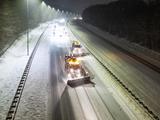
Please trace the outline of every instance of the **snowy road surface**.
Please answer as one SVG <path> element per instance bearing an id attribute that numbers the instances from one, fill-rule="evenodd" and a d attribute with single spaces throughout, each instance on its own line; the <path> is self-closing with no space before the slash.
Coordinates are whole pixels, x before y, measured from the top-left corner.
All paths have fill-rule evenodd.
<path id="1" fill-rule="evenodd" d="M 26 34 L 25 34 L 21 36 L 14 42 L 14 43 L 6 52 L 3 56 L 0 56 L 0 120 L 6 119 L 5 118 L 7 113 L 14 95 L 17 87 L 19 83 L 20 79 L 22 75 L 28 59 L 28 57 L 26 54 Z M 32 51 L 40 35 L 44 30 L 48 24 L 49 23 L 44 23 L 46 24 L 42 24 L 38 27 L 30 31 L 30 52 Z"/>
<path id="2" fill-rule="evenodd" d="M 123 82 L 126 86 L 132 90 L 132 92 L 136 94 L 150 109 L 160 117 L 160 86 L 160 74 L 149 68 L 143 64 L 128 56 L 112 46 L 106 42 L 95 35 L 94 35 L 82 27 L 76 25 L 72 25 L 72 27 L 71 27 L 75 34 L 76 34 L 80 37 L 78 37 L 81 41 L 83 43 L 92 51 L 92 53 L 96 55 L 99 59 L 101 61 Z M 110 39 L 112 38 L 107 38 Z"/>
<path id="3" fill-rule="evenodd" d="M 64 67 L 64 59 L 65 55 L 69 53 L 69 50 L 71 45 L 71 41 L 77 39 L 71 32 L 67 26 L 58 24 L 53 22 L 45 32 L 41 38 L 41 41 L 34 57 L 22 96 L 16 116 L 15 120 L 149 120 L 151 119 L 148 115 L 127 93 L 127 92 L 116 83 L 114 79 L 95 58 L 91 55 L 86 56 L 82 58 L 83 62 L 89 70 L 92 76 L 92 80 L 95 84 L 95 87 L 91 84 L 80 86 L 74 88 L 67 86 L 66 81 Z M 9 109 L 9 106 L 17 85 L 20 78 L 16 78 L 13 73 L 13 76 L 8 76 L 13 78 L 17 80 L 7 82 L 8 78 L 3 77 L 6 79 L 3 83 L 8 85 L 5 89 L 4 93 L 7 94 L 8 103 L 3 102 L 1 106 L 6 108 L 5 110 Z M 6 118 L 5 117 L 6 113 L 2 110 L 0 113 L 2 119 Z M 25 67 L 21 67 L 19 71 L 23 70 Z M 11 73 L 16 68 L 12 67 Z M 116 57 L 112 53 L 110 57 Z M 90 42 L 87 38 L 85 42 Z M 22 63 L 25 65 L 20 65 L 25 66 L 26 61 Z M 3 95 L 2 99 L 5 101 L 4 95 Z M 102 52 L 100 48 L 96 48 Z M 19 77 L 23 73 L 19 73 Z M 6 92 L 8 88 L 10 92 Z M 4 79 L 0 78 L 1 82 Z M 13 65 L 17 65 L 14 62 Z M 24 61 L 23 59 L 19 62 Z M 93 44 L 94 48 L 96 46 Z M 56 25 L 56 29 L 54 26 Z"/>

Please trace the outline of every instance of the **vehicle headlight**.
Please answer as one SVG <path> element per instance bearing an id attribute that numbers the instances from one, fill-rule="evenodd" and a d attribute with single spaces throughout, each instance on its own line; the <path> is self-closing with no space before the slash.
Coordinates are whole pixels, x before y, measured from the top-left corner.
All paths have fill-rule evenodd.
<path id="1" fill-rule="evenodd" d="M 68 77 L 69 78 L 71 78 L 71 74 L 69 72 Z"/>
<path id="2" fill-rule="evenodd" d="M 81 77 L 81 73 L 79 73 L 78 72 L 77 77 Z"/>
<path id="3" fill-rule="evenodd" d="M 77 51 L 73 50 L 73 54 L 76 54 L 76 52 Z"/>
<path id="4" fill-rule="evenodd" d="M 72 69 L 70 69 L 70 72 L 73 73 L 75 71 Z"/>
<path id="5" fill-rule="evenodd" d="M 78 69 L 77 72 L 80 73 L 80 69 Z"/>
<path id="6" fill-rule="evenodd" d="M 82 52 L 82 50 L 80 48 L 78 52 L 79 52 L 80 55 Z"/>

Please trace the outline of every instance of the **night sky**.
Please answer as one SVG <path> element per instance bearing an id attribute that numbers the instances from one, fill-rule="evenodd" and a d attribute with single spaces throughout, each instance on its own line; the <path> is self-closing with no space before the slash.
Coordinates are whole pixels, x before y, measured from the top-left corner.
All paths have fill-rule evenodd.
<path id="1" fill-rule="evenodd" d="M 104 4 L 104 3 L 106 4 L 112 1 L 116 1 L 114 0 L 44 0 L 47 4 L 58 9 L 67 10 L 73 12 L 80 13 L 86 8 L 93 5 L 98 4 Z"/>

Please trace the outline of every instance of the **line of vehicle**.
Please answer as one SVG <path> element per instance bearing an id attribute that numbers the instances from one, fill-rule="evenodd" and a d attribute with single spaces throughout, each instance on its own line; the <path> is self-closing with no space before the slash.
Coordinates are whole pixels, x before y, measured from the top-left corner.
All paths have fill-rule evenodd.
<path id="1" fill-rule="evenodd" d="M 28 61 L 22 76 L 21 78 L 15 94 L 10 106 L 9 110 L 6 117 L 6 120 L 14 120 L 16 115 L 17 110 L 20 102 L 21 98 L 25 85 L 29 72 L 32 62 L 37 50 L 40 43 L 42 37 L 45 32 L 49 26 L 50 23 L 49 23 L 41 34 L 31 54 Z"/>
<path id="2" fill-rule="evenodd" d="M 153 112 L 148 106 L 144 104 L 145 103 L 141 101 L 128 87 L 114 74 L 109 68 L 104 65 L 102 61 L 98 59 L 98 58 L 88 47 L 85 43 L 83 43 L 84 47 L 88 50 L 99 63 L 111 74 L 109 75 L 112 75 L 115 80 L 130 94 L 139 105 L 141 105 L 141 107 L 143 107 L 148 114 L 149 115 L 154 119 L 156 120 L 160 120 L 158 116 L 154 113 Z M 70 29 L 74 36 L 78 38 L 78 39 L 82 39 L 78 34 L 73 32 L 72 27 L 71 29 L 69 25 L 68 25 Z"/>

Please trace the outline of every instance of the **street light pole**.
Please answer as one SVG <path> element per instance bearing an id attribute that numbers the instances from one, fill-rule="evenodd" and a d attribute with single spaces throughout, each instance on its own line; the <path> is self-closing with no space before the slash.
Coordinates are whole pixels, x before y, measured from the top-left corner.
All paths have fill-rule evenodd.
<path id="1" fill-rule="evenodd" d="M 28 0 L 27 1 L 27 56 L 29 56 L 29 7 Z"/>

